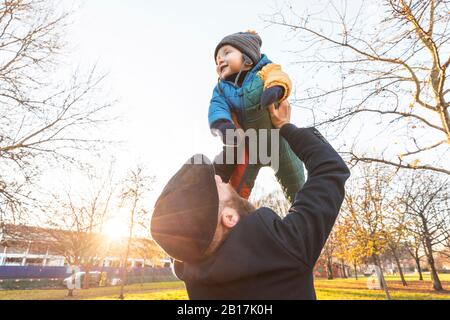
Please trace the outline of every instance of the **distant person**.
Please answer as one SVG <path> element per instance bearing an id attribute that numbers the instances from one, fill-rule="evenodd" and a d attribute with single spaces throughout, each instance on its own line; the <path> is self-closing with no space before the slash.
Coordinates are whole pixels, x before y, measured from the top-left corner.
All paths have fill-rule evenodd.
<path id="1" fill-rule="evenodd" d="M 107 272 L 103 272 L 105 271 L 101 272 L 99 282 L 99 286 L 101 287 L 105 287 L 107 284 Z"/>
<path id="2" fill-rule="evenodd" d="M 315 128 L 299 128 L 290 123 L 290 106 L 285 100 L 277 110 L 274 106 L 269 107 L 270 116 L 274 127 L 280 129 L 280 133 L 295 153 L 305 164 L 308 171 L 308 178 L 303 188 L 299 189 L 285 218 L 281 218 L 270 208 L 254 208 L 252 204 L 238 195 L 234 188 L 216 175 L 214 166 L 206 156 L 195 156 L 172 177 L 157 200 L 151 222 L 151 233 L 153 238 L 174 260 L 174 271 L 178 278 L 184 281 L 190 299 L 225 299 L 229 300 L 252 299 L 316 299 L 313 278 L 313 269 L 336 220 L 345 194 L 344 185 L 351 173 L 340 156 Z M 194 163 L 201 158 L 201 164 Z"/>

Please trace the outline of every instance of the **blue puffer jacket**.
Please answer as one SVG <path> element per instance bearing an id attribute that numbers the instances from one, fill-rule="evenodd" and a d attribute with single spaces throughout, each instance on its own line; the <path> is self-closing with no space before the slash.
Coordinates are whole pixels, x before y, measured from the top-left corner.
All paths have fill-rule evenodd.
<path id="1" fill-rule="evenodd" d="M 258 73 L 264 67 L 272 62 L 263 54 L 260 60 L 246 75 L 241 87 L 235 87 L 233 82 L 221 80 L 214 89 L 213 96 L 210 103 L 208 118 L 210 127 L 215 122 L 219 120 L 225 120 L 232 121 L 231 112 L 235 112 L 239 123 L 245 130 L 245 117 L 244 108 L 250 107 L 248 102 L 258 103 L 264 88 L 264 83 Z"/>

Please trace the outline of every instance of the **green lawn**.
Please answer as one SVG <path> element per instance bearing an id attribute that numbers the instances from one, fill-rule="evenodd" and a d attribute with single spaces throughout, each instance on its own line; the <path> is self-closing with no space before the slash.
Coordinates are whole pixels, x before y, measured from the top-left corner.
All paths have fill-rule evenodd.
<path id="1" fill-rule="evenodd" d="M 385 296 L 384 291 L 378 290 L 370 290 L 367 284 L 368 278 L 361 278 L 357 281 L 353 279 L 316 280 L 315 283 L 318 300 L 384 300 Z M 399 300 L 450 300 L 450 275 L 443 275 L 441 278 L 444 288 L 448 290 L 444 292 L 435 292 L 432 288 L 431 280 L 418 281 L 418 276 L 407 276 L 406 279 L 408 286 L 404 287 L 401 282 L 399 277 L 388 276 L 386 278 L 392 299 Z"/>
<path id="2" fill-rule="evenodd" d="M 188 300 L 187 292 L 183 289 L 178 290 L 164 290 L 152 292 L 130 293 L 125 295 L 125 300 Z M 117 295 L 111 296 L 101 296 L 93 298 L 87 300 L 118 300 Z M 185 287 L 182 284 L 180 285 Z"/>
<path id="3" fill-rule="evenodd" d="M 361 278 L 357 281 L 353 279 L 338 279 L 332 280 L 316 279 L 315 283 L 317 295 L 319 300 L 381 300 L 385 299 L 384 292 L 379 290 L 369 290 L 367 284 L 368 278 Z M 450 275 L 440 275 L 444 287 L 447 291 L 440 293 L 433 291 L 429 275 L 425 275 L 425 281 L 417 281 L 418 277 L 408 275 L 406 279 L 408 283 L 408 287 L 403 287 L 400 281 L 399 277 L 387 276 L 388 285 L 393 299 L 401 299 L 428 300 L 441 299 L 450 300 Z M 0 299 L 13 300 L 76 299 L 99 300 L 113 300 L 118 299 L 119 287 L 109 287 L 107 288 L 98 288 L 86 290 L 77 290 L 73 298 L 66 297 L 67 290 L 31 290 L 9 291 L 0 291 Z M 160 283 L 147 283 L 142 285 L 138 284 L 127 286 L 125 298 L 128 300 L 185 300 L 188 298 L 182 282 L 164 282 Z"/>
<path id="4" fill-rule="evenodd" d="M 10 290 L 0 291 L 0 300 L 48 300 L 97 299 L 100 297 L 118 298 L 120 287 L 104 287 L 102 288 L 96 288 L 85 290 L 75 290 L 74 297 L 67 297 L 67 290 Z M 126 286 L 126 292 L 132 295 L 138 293 L 144 293 L 150 295 L 155 294 L 156 296 L 160 295 L 169 297 L 163 293 L 173 290 L 184 290 L 184 284 L 180 282 L 161 282 L 159 283 L 151 283 L 137 284 Z"/>

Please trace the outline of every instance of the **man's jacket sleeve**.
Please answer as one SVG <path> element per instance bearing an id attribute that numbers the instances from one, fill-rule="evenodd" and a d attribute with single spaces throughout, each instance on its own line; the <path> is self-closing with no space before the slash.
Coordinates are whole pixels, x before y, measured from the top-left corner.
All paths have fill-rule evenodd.
<path id="1" fill-rule="evenodd" d="M 313 268 L 325 244 L 337 217 L 345 195 L 344 185 L 350 174 L 349 170 L 342 158 L 315 128 L 298 128 L 292 124 L 287 124 L 282 128 L 280 133 L 287 141 L 292 149 L 305 164 L 308 174 L 308 178 L 303 188 L 297 193 L 289 212 L 285 218 L 276 220 L 274 228 L 277 237 L 283 243 L 287 250 L 309 268 Z"/>

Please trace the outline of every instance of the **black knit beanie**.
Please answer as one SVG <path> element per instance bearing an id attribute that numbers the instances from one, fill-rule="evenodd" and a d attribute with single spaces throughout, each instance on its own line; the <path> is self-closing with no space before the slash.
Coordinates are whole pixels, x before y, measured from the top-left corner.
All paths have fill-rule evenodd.
<path id="1" fill-rule="evenodd" d="M 219 203 L 218 192 L 215 180 L 215 167 L 206 156 L 200 154 L 192 157 L 182 167 L 169 181 L 156 202 L 151 221 L 151 236 L 166 253 L 176 260 L 191 263 L 197 262 L 205 258 L 205 253 L 213 239 L 218 223 Z"/>
<path id="2" fill-rule="evenodd" d="M 245 54 L 251 59 L 254 65 L 258 63 L 261 58 L 261 52 L 262 40 L 258 34 L 250 32 L 240 32 L 233 34 L 229 35 L 220 41 L 215 50 L 214 56 L 215 62 L 219 49 L 225 45 L 231 45 Z"/>

